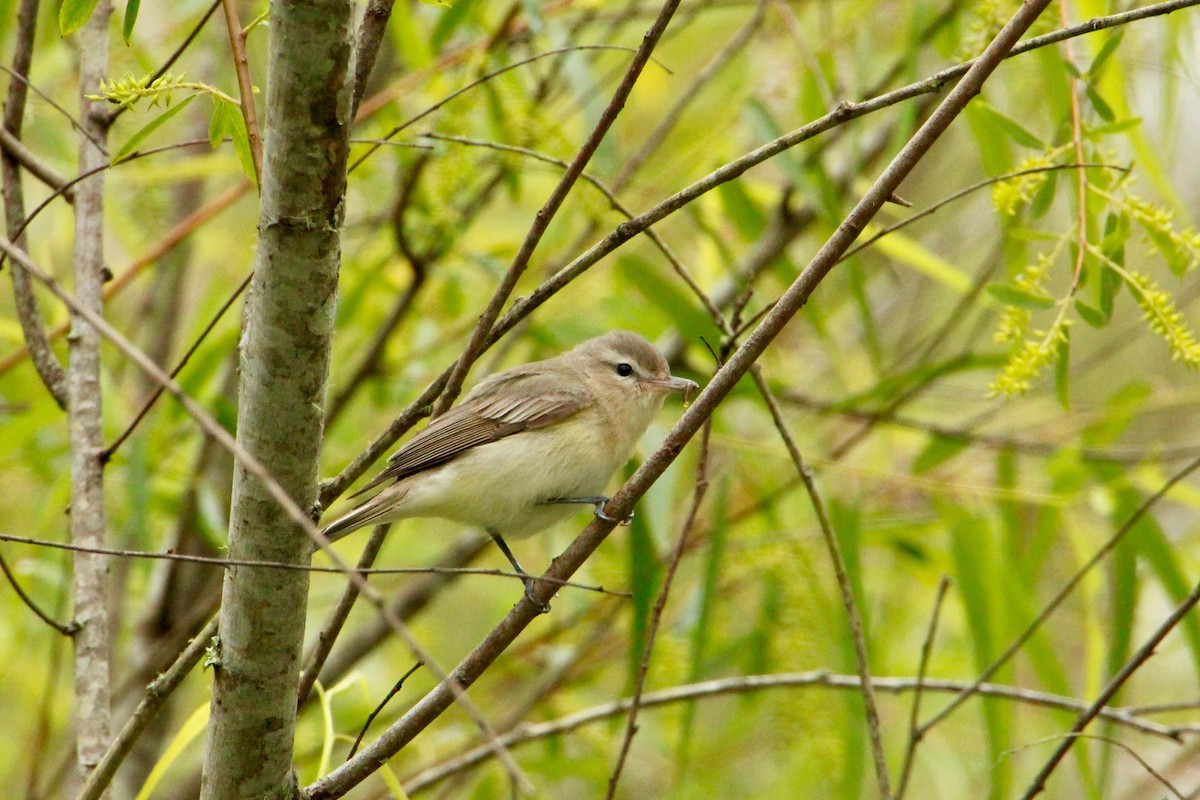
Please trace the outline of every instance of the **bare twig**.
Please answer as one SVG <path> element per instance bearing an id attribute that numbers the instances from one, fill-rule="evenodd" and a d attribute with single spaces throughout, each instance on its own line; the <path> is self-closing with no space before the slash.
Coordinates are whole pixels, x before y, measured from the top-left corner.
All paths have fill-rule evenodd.
<path id="1" fill-rule="evenodd" d="M 222 305 L 181 358 L 170 374 L 172 378 L 176 377 L 236 300 L 249 285 L 253 275 L 249 274 Z M 156 387 L 139 412 L 120 435 L 100 455 L 101 462 L 108 462 L 123 442 L 127 440 L 137 426 L 161 396 L 165 390 L 161 385 Z"/>
<path id="2" fill-rule="evenodd" d="M 372 146 L 350 165 L 348 171 L 352 172 L 377 150 L 394 137 L 456 98 L 480 85 L 508 72 L 546 58 L 573 52 L 591 50 L 612 50 L 629 51 L 626 47 L 611 45 L 573 45 L 547 51 L 504 66 L 480 76 L 442 98 L 391 130 L 381 138 L 372 142 Z"/>
<path id="3" fill-rule="evenodd" d="M 203 564 L 220 567 L 248 567 L 306 572 L 322 574 L 345 574 L 345 570 L 336 566 L 327 567 L 268 560 L 222 558 L 170 552 L 157 552 L 77 545 L 8 534 L 0 533 L 0 541 L 36 546 L 72 552 L 101 555 L 120 558 L 159 560 Z M 355 568 L 354 572 L 359 575 L 468 575 L 510 578 L 523 581 L 529 577 L 519 573 L 487 568 L 472 568 L 449 566 L 428 567 L 395 567 L 379 568 L 367 567 Z M 605 589 L 604 587 L 563 580 L 546 579 L 562 587 L 575 588 L 618 597 L 630 597 L 629 593 Z"/>
<path id="4" fill-rule="evenodd" d="M 605 511 L 617 518 L 624 516 L 670 464 L 785 325 L 797 313 L 857 235 L 950 124 L 1049 1 L 1026 2 L 980 56 L 928 120 L 921 126 L 750 336 L 724 364 L 671 431 L 660 448 L 649 457 L 608 504 Z M 538 604 L 549 601 L 552 587 L 538 584 L 531 598 L 524 598 L 454 670 L 454 682 L 443 681 L 353 759 L 308 787 L 310 800 L 321 800 L 340 796 L 373 772 L 375 764 L 395 753 L 448 708 L 456 696 L 455 690 L 470 685 L 489 667 L 539 613 Z M 573 574 L 610 533 L 615 523 L 597 518 L 554 560 L 545 575 L 566 578 Z"/>
<path id="5" fill-rule="evenodd" d="M 22 602 L 40 619 L 46 624 L 64 636 L 72 636 L 80 629 L 77 622 L 65 623 L 59 623 L 39 607 L 37 603 L 24 591 L 17 579 L 10 569 L 1 552 L 0 555 L 0 569 Z"/>
<path id="6" fill-rule="evenodd" d="M 355 70 L 350 119 L 354 119 L 361 103 L 386 31 L 394 0 L 369 0 L 359 24 L 354 57 Z"/>
<path id="7" fill-rule="evenodd" d="M 251 76 L 246 51 L 246 31 L 242 28 L 238 13 L 236 0 L 220 0 L 224 12 L 239 90 L 240 108 L 247 130 L 255 173 L 256 182 L 262 183 L 262 139 L 257 118 L 256 106 Z"/>
<path id="8" fill-rule="evenodd" d="M 54 278 L 38 266 L 23 252 L 6 239 L 0 237 L 0 248 L 42 283 L 74 312 L 127 355 L 141 369 L 176 398 L 203 431 L 231 453 L 241 466 L 261 482 L 267 493 L 302 530 L 326 553 L 337 569 L 358 586 L 363 596 L 380 611 L 392 630 L 442 679 L 442 683 L 488 736 L 490 741 L 495 741 L 496 737 L 478 709 L 469 700 L 456 680 L 439 669 L 400 619 L 373 588 L 331 549 L 329 541 L 257 458 L 239 445 L 225 428 L 185 393 L 181 387 L 126 338 L 100 316 L 63 289 Z M 498 754 L 502 761 L 506 761 L 513 775 L 519 775 L 520 771 L 507 754 Z M 546 583 L 547 590 L 553 590 L 553 583 Z M 524 605 L 530 605 L 528 598 L 524 598 Z"/>
<path id="9" fill-rule="evenodd" d="M 367 717 L 346 758 L 353 757 L 362 741 L 370 725 L 390 700 L 402 687 L 405 681 L 424 665 L 419 660 L 399 679 L 385 697 Z"/>
<path id="10" fill-rule="evenodd" d="M 759 370 L 752 368 L 751 373 L 769 411 L 776 429 L 783 441 L 795 468 L 808 494 L 819 525 L 825 547 L 830 558 L 846 615 L 859 674 L 878 790 L 881 798 L 887 800 L 892 797 L 877 705 L 873 688 L 863 623 L 854 596 L 854 591 L 835 531 L 811 470 L 805 461 L 788 429 L 777 401 Z"/>
<path id="11" fill-rule="evenodd" d="M 1170 477 L 1154 494 L 1147 498 L 1113 536 L 1098 549 L 1087 562 L 1079 568 L 1026 628 L 981 674 L 974 683 L 966 687 L 944 707 L 922 725 L 919 730 L 920 737 L 926 735 L 931 728 L 943 720 L 975 693 L 973 687 L 984 683 L 1012 658 L 1065 600 L 1088 573 L 1109 554 L 1143 516 L 1177 484 L 1200 467 L 1200 457 L 1190 462 Z"/>
<path id="12" fill-rule="evenodd" d="M 644 709 L 707 698 L 787 688 L 824 688 L 856 692 L 862 690 L 859 676 L 834 674 L 826 671 L 807 672 L 722 678 L 650 692 L 643 695 L 641 705 Z M 631 697 L 586 709 L 549 722 L 522 725 L 502 737 L 508 747 L 564 734 L 583 726 L 627 713 L 633 702 Z M 411 794 L 426 789 L 452 775 L 481 763 L 490 757 L 491 750 L 481 746 L 423 770 L 404 780 L 404 789 Z M 1077 699 L 997 684 L 985 684 L 980 693 L 985 696 L 1038 707 L 1074 711 L 1082 710 L 1086 705 Z M 949 680 L 890 677 L 873 677 L 873 684 L 878 691 L 897 694 L 916 691 L 919 685 L 924 691 L 944 693 L 957 691 L 964 683 Z M 1101 712 L 1101 718 L 1131 729 L 1178 741 L 1179 732 L 1137 718 L 1124 709 L 1108 707 Z M 1200 727 L 1193 726 L 1187 733 L 1200 736 Z"/>
<path id="13" fill-rule="evenodd" d="M 1091 722 L 1140 667 L 1153 656 L 1157 647 L 1193 607 L 1200 603 L 1200 583 L 1185 597 L 1151 635 L 1112 677 L 1093 702 L 1081 713 L 1065 737 L 1032 780 L 1022 796 L 1023 800 L 1031 800 L 1045 789 L 1045 783 L 1058 764 L 1069 751 L 1078 737 Z"/>
<path id="14" fill-rule="evenodd" d="M 902 800 L 908 785 L 916 749 L 921 740 L 918 735 L 920 706 L 922 691 L 926 678 L 934 640 L 936 635 L 941 610 L 950 582 L 948 576 L 944 575 L 940 579 L 926 635 L 921 648 L 917 677 L 917 684 L 915 689 L 910 713 L 909 728 L 910 732 L 896 793 L 896 800 Z"/>
<path id="15" fill-rule="evenodd" d="M 623 108 L 628 97 L 681 0 L 665 0 L 654 22 L 646 32 L 638 49 L 608 104 L 600 116 L 596 125 L 572 160 L 571 164 L 535 217 L 520 248 L 483 312 L 464 350 L 452 369 L 434 412 L 435 416 L 445 412 L 455 400 L 472 365 L 484 348 L 488 336 L 517 282 L 526 269 L 533 254 L 553 218 Z"/>
<path id="16" fill-rule="evenodd" d="M 1136 751 L 1128 745 L 1111 737 L 1101 735 L 1081 733 L 1070 733 L 1045 738 L 1014 748 L 1005 751 L 1001 754 L 1002 758 L 1019 751 L 1029 749 L 1037 745 L 1053 741 L 1079 739 L 1090 739 L 1100 741 L 1123 750 L 1142 766 L 1149 774 L 1153 778 L 1180 800 L 1187 800 L 1184 794 L 1179 791 L 1166 777 L 1152 766 Z"/>
<path id="17" fill-rule="evenodd" d="M 98 800 L 111 782 L 121 764 L 170 696 L 200 660 L 217 632 L 217 621 L 215 617 L 197 634 L 169 668 L 147 686 L 143 698 L 110 744 L 78 795 L 77 800 Z"/>
<path id="18" fill-rule="evenodd" d="M 17 266 L 11 270 L 16 311 L 21 326 L 27 352 L 31 354 L 36 371 L 52 397 L 60 408 L 65 409 L 67 405 L 67 389 L 65 372 L 61 363 L 51 348 L 29 277 Z M 31 66 L 39 0 L 21 0 L 17 15 L 14 60 L 3 115 L 3 128 L 13 139 L 20 139 L 28 86 L 27 76 Z M 3 188 L 6 231 L 17 246 L 25 248 L 24 228 L 26 224 L 23 193 L 19 165 L 7 148 L 0 162 L 0 178 Z"/>
<path id="19" fill-rule="evenodd" d="M 614 797 L 633 738 L 637 731 L 637 720 L 655 642 L 672 583 L 685 551 L 700 508 L 709 485 L 708 475 L 709 443 L 712 425 L 711 416 L 705 424 L 702 432 L 693 499 L 678 538 L 661 587 L 651 613 L 641 660 L 638 670 L 622 742 L 617 760 L 609 779 L 606 798 L 610 800 Z"/>

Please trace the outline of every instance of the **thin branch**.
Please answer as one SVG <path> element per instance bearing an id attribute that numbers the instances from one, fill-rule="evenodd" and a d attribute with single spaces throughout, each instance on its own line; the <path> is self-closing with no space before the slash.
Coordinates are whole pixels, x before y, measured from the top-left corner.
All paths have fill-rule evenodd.
<path id="1" fill-rule="evenodd" d="M 911 707 L 909 726 L 910 734 L 906 749 L 896 794 L 896 800 L 902 800 L 908 785 L 917 746 L 921 740 L 918 734 L 919 724 L 920 703 L 941 611 L 950 583 L 949 576 L 943 575 L 940 579 L 926 635 L 921 647 L 916 686 Z"/>
<path id="2" fill-rule="evenodd" d="M 605 509 L 616 518 L 622 518 L 674 460 L 723 399 L 802 306 L 868 222 L 950 124 L 1049 1 L 1039 0 L 1024 4 L 879 177 L 762 322 L 713 377 L 658 448 L 613 497 Z M 513 609 L 454 670 L 454 681 L 442 681 L 360 754 L 307 788 L 309 800 L 339 797 L 368 776 L 382 760 L 393 755 L 449 707 L 463 687 L 469 686 L 486 670 L 540 612 L 539 604 L 549 601 L 553 587 L 537 583 L 531 597 L 524 597 Z M 615 523 L 597 518 L 554 560 L 544 575 L 568 579 L 611 532 Z"/>
<path id="3" fill-rule="evenodd" d="M 74 192 L 67 186 L 68 178 L 26 146 L 13 132 L 6 128 L 0 128 L 0 145 L 6 155 L 10 156 L 33 175 L 53 190 L 59 191 L 69 204 L 73 202 Z M 20 86 L 21 84 L 14 82 L 9 86 Z"/>
<path id="4" fill-rule="evenodd" d="M 149 250 L 105 285 L 105 300 L 109 300 L 128 285 L 136 277 L 155 263 L 202 225 L 230 206 L 244 195 L 252 185 L 248 180 L 244 180 L 226 190 L 176 224 Z M 30 352 L 22 346 L 0 360 L 0 376 L 22 362 Z M 53 330 L 49 336 L 52 341 L 67 334 L 68 326 L 64 325 Z M 48 204 L 44 203 L 29 219 Z M 132 157 L 120 163 L 131 161 Z M 7 257 L 1 251 L 0 257 Z"/>
<path id="5" fill-rule="evenodd" d="M 921 726 L 919 730 L 920 737 L 926 735 L 931 728 L 942 721 L 975 693 L 974 688 L 988 680 L 1013 657 L 1066 599 L 1090 571 L 1102 561 L 1133 528 L 1138 521 L 1179 482 L 1200 468 L 1200 457 L 1190 462 L 1174 474 L 1152 495 L 1143 502 L 1109 540 L 1102 545 L 1071 577 L 1027 627 L 981 674 L 974 683 L 966 687 L 943 708 Z"/>
<path id="6" fill-rule="evenodd" d="M 209 8 L 193 27 L 189 33 L 175 50 L 151 76 L 148 85 L 166 74 L 169 70 L 195 40 L 221 4 L 222 0 L 214 0 Z M 114 119 L 131 106 L 119 106 L 112 111 Z"/>
<path id="7" fill-rule="evenodd" d="M 251 272 L 220 307 L 178 362 L 170 374 L 171 379 L 177 377 L 187 363 L 236 300 L 249 285 L 253 277 Z M 121 434 L 106 448 L 100 454 L 101 461 L 106 464 L 112 457 L 123 442 L 127 440 L 137 426 L 142 421 L 165 390 L 160 384 L 155 389 L 142 408 Z"/>
<path id="8" fill-rule="evenodd" d="M 930 216 L 946 206 L 981 189 L 998 183 L 1033 174 L 1066 170 L 1074 170 L 1081 173 L 1088 169 L 1105 169 L 1126 173 L 1130 173 L 1130 168 L 1111 164 L 1078 161 L 1073 163 L 1030 168 L 991 177 L 984 179 L 958 190 L 925 208 L 891 225 L 882 228 L 847 252 L 842 260 L 847 259 L 873 244 L 880 239 L 906 227 L 925 217 Z"/>
<path id="9" fill-rule="evenodd" d="M 221 0 L 226 22 L 231 51 L 239 89 L 240 101 L 240 109 L 246 126 L 255 173 L 256 183 L 262 183 L 262 139 L 259 127 L 252 81 L 246 51 L 246 34 L 241 25 L 237 9 L 236 0 Z"/>
<path id="10" fill-rule="evenodd" d="M 1035 776 L 1022 796 L 1022 800 L 1031 800 L 1045 789 L 1045 784 L 1051 774 L 1073 745 L 1078 735 L 1083 731 L 1140 667 L 1154 655 L 1157 647 L 1174 629 L 1187 613 L 1200 602 L 1200 583 L 1198 583 L 1187 596 L 1155 630 L 1151 635 L 1112 677 L 1093 702 L 1079 716 L 1067 735 Z"/>
<path id="11" fill-rule="evenodd" d="M 642 708 L 652 708 L 708 698 L 787 688 L 822 688 L 860 692 L 861 684 L 858 675 L 842 675 L 819 670 L 809 672 L 730 677 L 679 686 L 644 694 L 641 701 Z M 582 710 L 556 720 L 523 725 L 503 735 L 504 744 L 509 747 L 568 733 L 581 727 L 627 713 L 633 702 L 631 697 Z M 454 774 L 478 765 L 490 757 L 491 750 L 480 746 L 439 764 L 424 769 L 404 781 L 404 789 L 411 795 L 428 788 Z M 985 696 L 1033 706 L 1070 711 L 1078 711 L 1086 707 L 1083 702 L 1073 698 L 998 684 L 985 684 L 979 693 Z M 873 677 L 873 684 L 878 691 L 896 694 L 916 691 L 919 686 L 926 692 L 953 693 L 963 686 L 962 682 L 940 679 L 897 677 Z M 1130 715 L 1126 709 L 1107 707 L 1101 713 L 1101 717 L 1116 724 L 1144 733 L 1179 741 L 1181 731 L 1162 727 Z M 1200 726 L 1195 726 L 1186 732 L 1200 737 Z"/>
<path id="12" fill-rule="evenodd" d="M 484 310 L 467 344 L 452 370 L 434 412 L 434 417 L 444 413 L 456 398 L 471 367 L 485 347 L 486 340 L 517 282 L 528 266 L 533 253 L 570 191 L 620 113 L 640 75 L 678 7 L 680 0 L 665 0 L 654 22 L 646 32 L 629 66 L 594 128 L 576 154 L 567 170 L 537 214 L 511 264 Z"/>
<path id="13" fill-rule="evenodd" d="M 941 91 L 947 83 L 963 75 L 978 62 L 972 60 L 941 71 L 923 80 L 857 104 L 845 103 L 829 114 L 778 138 L 725 165 L 620 226 L 604 239 L 566 265 L 524 298 L 515 302 L 496 322 L 484 346 L 488 348 L 559 291 L 627 241 L 714 188 L 738 177 L 753 167 L 798 144 L 848 121 L 912 98 Z M 327 506 L 342 493 L 409 429 L 428 412 L 428 408 L 446 385 L 450 372 L 447 368 L 361 453 L 336 476 L 321 483 L 320 501 Z M 1070 28 L 1033 38 L 1014 48 L 1005 58 L 1096 31 L 1175 11 L 1200 4 L 1200 0 L 1172 0 L 1167 2 L 1107 17 L 1100 17 Z"/>
<path id="14" fill-rule="evenodd" d="M 36 546 L 67 551 L 116 557 L 194 563 L 222 567 L 250 567 L 327 574 L 345 574 L 345 570 L 336 566 L 326 567 L 278 561 L 222 558 L 170 552 L 165 553 L 102 547 L 86 546 L 0 533 L 0 541 Z M 360 575 L 471 575 L 510 578 L 523 581 L 529 577 L 519 573 L 489 568 L 442 567 L 421 567 L 355 568 L 354 573 Z M 628 592 L 609 590 L 601 586 L 591 585 L 564 580 L 546 579 L 562 587 L 566 587 L 626 598 L 632 596 Z"/>
<path id="15" fill-rule="evenodd" d="M 63 636 L 73 636 L 79 629 L 79 624 L 73 621 L 69 623 L 60 623 L 55 620 L 39 607 L 37 603 L 24 591 L 17 579 L 10 569 L 1 552 L 0 554 L 0 569 L 24 604 L 40 619 Z"/>
<path id="16" fill-rule="evenodd" d="M 1188 800 L 1164 775 L 1155 769 L 1131 747 L 1122 742 L 1111 737 L 1101 735 L 1081 733 L 1070 733 L 1062 735 L 1044 738 L 1017 748 L 1013 748 L 1005 751 L 1001 755 L 1001 759 L 1022 750 L 1029 749 L 1036 745 L 1063 739 L 1090 739 L 1100 741 L 1123 750 L 1133 758 L 1155 779 L 1176 797 L 1180 800 Z"/>
<path id="17" fill-rule="evenodd" d="M 379 51 L 386 32 L 387 25 L 395 0 L 369 0 L 359 25 L 354 56 L 355 69 L 351 109 L 349 118 L 353 120 L 363 99 Z"/>
<path id="18" fill-rule="evenodd" d="M 755 383 L 770 413 L 777 431 L 783 441 L 795 468 L 806 489 L 818 521 L 824 544 L 831 561 L 847 620 L 858 669 L 879 795 L 885 800 L 892 797 L 877 705 L 871 678 L 869 659 L 863 623 L 854 596 L 854 591 L 835 531 L 811 470 L 804 459 L 788 429 L 777 401 L 759 369 L 750 370 Z"/>
<path id="19" fill-rule="evenodd" d="M 12 277 L 14 301 L 27 352 L 31 354 L 36 371 L 60 410 L 67 408 L 67 388 L 65 371 L 57 355 L 53 352 L 29 277 L 20 268 L 13 268 Z M 27 77 L 31 66 L 39 0 L 21 0 L 16 23 L 16 37 L 13 67 L 3 114 L 3 130 L 15 139 L 20 137 L 29 83 Z M 6 150 L 0 161 L 0 175 L 4 198 L 6 231 L 17 246 L 24 248 L 26 240 L 23 232 L 26 225 L 24 198 L 20 170 L 10 152 Z"/>
<path id="20" fill-rule="evenodd" d="M 887 410 L 875 411 L 858 408 L 839 402 L 818 399 L 795 390 L 789 390 L 783 396 L 784 402 L 826 414 L 831 414 L 874 423 L 920 431 L 943 439 L 965 442 L 993 449 L 1014 451 L 1039 456 L 1052 456 L 1062 452 L 1070 443 L 1042 438 L 1035 440 L 1004 435 L 978 432 L 969 427 L 950 427 L 901 415 Z M 1148 461 L 1160 463 L 1200 458 L 1200 443 L 1153 449 L 1149 446 L 1142 448 L 1099 448 L 1083 447 L 1079 449 L 1079 459 L 1084 462 L 1122 464 L 1136 464 Z"/>
<path id="21" fill-rule="evenodd" d="M 399 679 L 385 697 L 369 715 L 365 721 L 349 752 L 347 758 L 353 757 L 361 743 L 370 725 L 394 695 L 400 690 L 407 679 L 423 666 L 422 662 L 418 661 Z"/>
<path id="22" fill-rule="evenodd" d="M 308 657 L 304 659 L 301 673 L 298 679 L 297 706 L 301 708 L 307 700 L 342 628 L 359 595 L 358 587 L 348 582 L 337 604 L 322 627 Z M 391 524 L 375 525 L 355 569 L 360 573 L 372 567 L 384 542 Z M 397 687 L 403 683 L 403 677 Z"/>
<path id="23" fill-rule="evenodd" d="M 504 66 L 480 76 L 427 107 L 419 113 L 394 128 L 378 140 L 373 140 L 371 147 L 349 166 L 348 172 L 352 172 L 377 150 L 397 135 L 461 95 L 480 85 L 508 72 L 546 58 L 573 52 L 591 50 L 612 50 L 629 51 L 627 47 L 612 45 L 574 45 L 547 51 Z"/>
<path id="24" fill-rule="evenodd" d="M 619 754 L 608 783 L 606 800 L 613 800 L 633 738 L 638 729 L 637 720 L 655 642 L 670 590 L 709 485 L 708 474 L 709 450 L 712 422 L 711 416 L 706 422 L 702 431 L 692 503 L 683 524 L 662 584 L 651 613 L 641 660 L 639 666 Z"/>
<path id="25" fill-rule="evenodd" d="M 118 769 L 137 741 L 157 715 L 164 704 L 200 660 L 217 632 L 217 619 L 214 618 L 197 634 L 169 667 L 146 687 L 144 696 L 110 744 L 78 795 L 77 800 L 98 800 L 112 781 Z"/>
<path id="26" fill-rule="evenodd" d="M 346 577 L 357 585 L 365 598 L 376 607 L 394 632 L 440 677 L 441 683 L 488 736 L 489 742 L 496 742 L 496 735 L 477 708 L 466 696 L 458 681 L 441 670 L 380 595 L 333 550 L 329 541 L 257 458 L 238 444 L 224 427 L 186 394 L 178 384 L 99 314 L 83 304 L 59 285 L 57 281 L 5 238 L 0 238 L 0 249 L 17 262 L 101 335 L 108 339 L 150 377 L 165 387 L 179 402 L 204 432 L 232 454 L 242 467 L 261 482 L 268 495 L 281 507 L 288 517 L 304 531 Z M 497 753 L 513 775 L 522 775 L 507 753 Z M 558 589 L 551 583 L 546 583 L 548 592 Z M 528 597 L 523 597 L 523 605 L 532 607 Z"/>

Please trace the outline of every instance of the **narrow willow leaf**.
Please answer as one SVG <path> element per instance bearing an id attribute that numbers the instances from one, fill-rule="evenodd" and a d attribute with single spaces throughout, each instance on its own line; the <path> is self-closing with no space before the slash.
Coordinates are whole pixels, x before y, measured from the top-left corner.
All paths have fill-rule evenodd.
<path id="1" fill-rule="evenodd" d="M 189 105 L 196 95 L 192 95 L 179 103 L 169 108 L 154 118 L 131 136 L 112 158 L 112 163 L 116 164 L 131 156 L 144 141 L 156 130 Z"/>
<path id="2" fill-rule="evenodd" d="M 140 0 L 127 0 L 127 4 L 123 21 L 123 29 L 122 29 L 124 41 L 128 44 L 132 35 L 140 8 Z"/>
<path id="3" fill-rule="evenodd" d="M 1094 78 L 1099 72 L 1107 61 L 1115 52 L 1123 37 L 1124 33 L 1124 29 L 1117 29 L 1116 33 L 1106 39 L 1093 60 L 1087 72 L 1088 78 Z"/>
<path id="4" fill-rule="evenodd" d="M 1062 337 L 1058 343 L 1058 352 L 1055 367 L 1055 386 L 1057 398 L 1064 409 L 1069 411 L 1069 348 L 1070 328 L 1064 328 Z"/>
<path id="5" fill-rule="evenodd" d="M 1108 323 L 1109 319 L 1103 312 L 1077 299 L 1075 301 L 1075 308 L 1082 320 L 1091 327 L 1098 328 L 1102 328 Z"/>
<path id="6" fill-rule="evenodd" d="M 967 439 L 946 437 L 934 435 L 925 447 L 913 461 L 912 472 L 919 475 L 927 472 L 947 461 L 968 447 L 970 443 Z"/>
<path id="7" fill-rule="evenodd" d="M 1088 85 L 1085 90 L 1087 96 L 1097 114 L 1107 123 L 1111 123 L 1115 121 L 1115 114 L 1109 105 L 1092 86 Z"/>
<path id="8" fill-rule="evenodd" d="M 59 23 L 60 31 L 63 36 L 69 35 L 87 22 L 98 4 L 99 0 L 64 0 L 59 12 Z"/>
<path id="9" fill-rule="evenodd" d="M 1041 140 L 1026 129 L 1018 122 L 989 104 L 980 102 L 978 106 L 978 111 L 1016 143 L 1022 146 L 1041 150 L 1045 150 L 1045 145 Z"/>
<path id="10" fill-rule="evenodd" d="M 1014 285 L 1005 283 L 991 283 L 986 286 L 987 293 L 995 299 L 1005 304 L 1033 310 L 1043 310 L 1055 306 L 1055 300 L 1049 296 L 1035 294 Z"/>
<path id="11" fill-rule="evenodd" d="M 1131 117 L 1112 122 L 1108 124 L 1094 127 L 1088 130 L 1088 135 L 1092 138 L 1097 138 L 1101 136 L 1122 133 L 1139 127 L 1142 123 L 1142 117 Z"/>
<path id="12" fill-rule="evenodd" d="M 231 131 L 232 125 L 231 116 L 239 115 L 239 110 L 229 102 L 213 94 L 214 107 L 208 133 L 210 144 L 214 149 L 228 136 L 233 136 Z"/>

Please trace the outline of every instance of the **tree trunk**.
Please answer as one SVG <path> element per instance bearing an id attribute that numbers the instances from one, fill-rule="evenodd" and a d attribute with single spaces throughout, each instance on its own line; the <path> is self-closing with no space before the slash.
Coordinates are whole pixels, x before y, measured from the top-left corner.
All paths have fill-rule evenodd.
<path id="1" fill-rule="evenodd" d="M 99 456 L 104 447 L 102 420 L 99 332 L 77 316 L 73 316 L 69 340 L 70 346 L 67 376 L 71 475 L 70 523 L 72 543 L 85 547 L 105 546 L 105 521 L 103 467 Z M 85 780 L 102 756 L 110 740 L 110 642 L 108 592 L 108 559 L 100 554 L 74 553 L 73 584 L 74 618 L 80 627 L 74 638 L 77 752 L 80 777 Z M 107 109 L 103 101 L 90 101 L 85 95 L 97 92 L 108 67 L 109 18 L 112 6 L 102 1 L 78 34 L 80 63 L 81 123 L 88 136 L 80 135 L 79 170 L 81 174 L 109 163 L 102 148 L 106 141 Z M 74 261 L 74 291 L 79 301 L 98 314 L 103 311 L 104 260 L 103 255 L 103 171 L 79 183 L 75 189 Z"/>
<path id="2" fill-rule="evenodd" d="M 255 276 L 245 308 L 237 441 L 270 468 L 281 485 L 304 508 L 315 503 L 317 471 L 339 263 L 339 231 L 345 186 L 349 120 L 352 4 L 347 0 L 278 0 L 271 4 L 266 112 L 267 126 Z M 297 684 L 308 584 L 305 572 L 230 567 L 224 580 L 220 626 L 219 664 L 216 668 L 202 792 L 204 800 L 290 798 L 296 794 L 292 763 Z M 260 483 L 239 466 L 234 475 L 229 550 L 230 558 L 306 563 L 312 543 L 267 494 Z"/>

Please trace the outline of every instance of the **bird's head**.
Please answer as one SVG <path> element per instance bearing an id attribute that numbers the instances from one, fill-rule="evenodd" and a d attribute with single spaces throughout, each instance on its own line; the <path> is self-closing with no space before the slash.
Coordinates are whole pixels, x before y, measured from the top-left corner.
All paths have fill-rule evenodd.
<path id="1" fill-rule="evenodd" d="M 611 404 L 620 407 L 639 407 L 657 410 L 667 394 L 678 392 L 687 397 L 698 388 L 694 381 L 671 376 L 667 361 L 653 345 L 640 335 L 625 331 L 614 331 L 581 343 L 567 355 L 581 367 L 598 398 L 610 398 Z"/>

